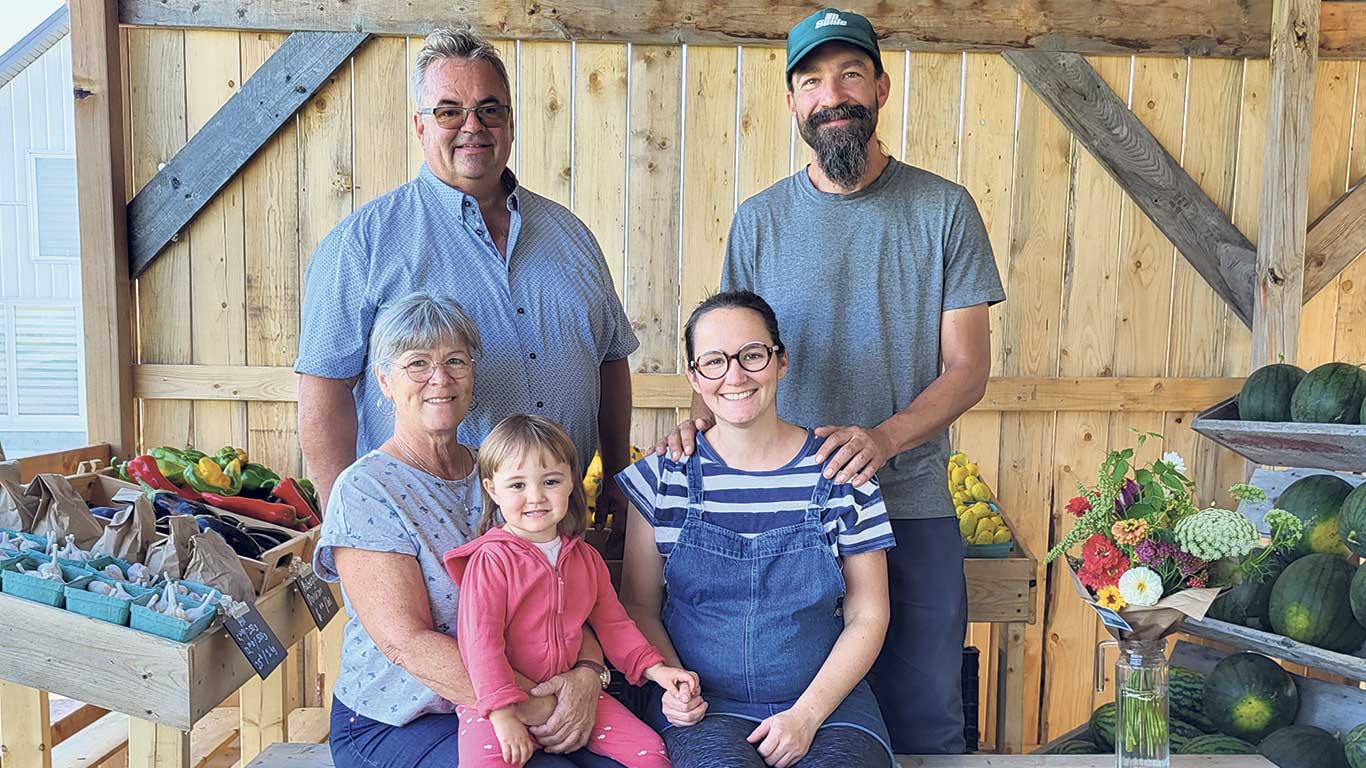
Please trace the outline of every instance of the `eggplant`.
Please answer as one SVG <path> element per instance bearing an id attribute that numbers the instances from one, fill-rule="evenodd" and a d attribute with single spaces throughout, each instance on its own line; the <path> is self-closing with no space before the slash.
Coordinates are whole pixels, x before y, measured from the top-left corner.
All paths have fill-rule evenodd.
<path id="1" fill-rule="evenodd" d="M 171 493 L 157 493 L 152 496 L 155 516 L 159 519 L 171 515 L 183 514 L 197 517 L 202 515 L 215 516 L 213 512 L 204 504 L 183 498 Z"/>
<path id="2" fill-rule="evenodd" d="M 245 525 L 241 525 L 241 528 L 254 538 L 259 538 L 263 543 L 267 540 L 271 542 L 268 547 L 263 545 L 264 549 L 269 549 L 282 544 L 288 543 L 293 537 L 290 533 L 285 531 Z"/>
<path id="3" fill-rule="evenodd" d="M 213 530 L 222 536 L 231 549 L 239 555 L 248 559 L 259 560 L 263 551 L 260 545 L 245 531 L 221 518 L 211 515 L 200 515 L 195 517 L 201 531 Z"/>
<path id="4" fill-rule="evenodd" d="M 106 519 L 113 519 L 115 515 L 127 508 L 127 507 L 96 506 L 89 509 L 92 515 Z"/>

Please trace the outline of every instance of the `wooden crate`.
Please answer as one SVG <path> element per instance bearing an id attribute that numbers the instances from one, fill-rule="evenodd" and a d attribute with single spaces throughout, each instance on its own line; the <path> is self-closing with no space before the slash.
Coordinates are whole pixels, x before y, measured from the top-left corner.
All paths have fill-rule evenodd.
<path id="1" fill-rule="evenodd" d="M 31 688 L 57 693 L 102 708 L 182 730 L 187 730 L 256 674 L 219 621 L 189 643 L 178 643 L 138 631 L 0 593 L 0 632 L 6 639 L 0 646 L 0 678 Z M 316 627 L 291 579 L 259 598 L 256 606 L 287 649 Z"/>
<path id="2" fill-rule="evenodd" d="M 1238 419 L 1237 399 L 1234 395 L 1199 414 L 1191 423 L 1191 429 L 1260 465 L 1303 467 L 1348 471 L 1366 471 L 1366 425 L 1316 424 L 1242 421 Z"/>

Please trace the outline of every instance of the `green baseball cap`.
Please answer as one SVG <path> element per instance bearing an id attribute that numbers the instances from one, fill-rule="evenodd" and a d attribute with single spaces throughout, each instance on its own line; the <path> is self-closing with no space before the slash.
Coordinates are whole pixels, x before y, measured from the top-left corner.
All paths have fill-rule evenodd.
<path id="1" fill-rule="evenodd" d="M 805 18 L 789 31 L 786 45 L 787 55 L 786 74 L 790 75 L 794 67 L 808 54 L 821 44 L 834 41 L 844 42 L 857 46 L 868 53 L 880 70 L 882 66 L 877 39 L 871 24 L 865 17 L 856 13 L 829 8 L 824 8 Z"/>

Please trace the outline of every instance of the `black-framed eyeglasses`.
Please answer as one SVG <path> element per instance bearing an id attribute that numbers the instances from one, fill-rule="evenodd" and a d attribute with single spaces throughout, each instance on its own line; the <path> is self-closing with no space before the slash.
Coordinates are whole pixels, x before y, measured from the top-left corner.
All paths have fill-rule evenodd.
<path id="1" fill-rule="evenodd" d="M 704 352 L 688 363 L 688 367 L 702 377 L 711 380 L 723 379 L 729 369 L 730 360 L 735 360 L 743 370 L 754 373 L 764 370 L 770 363 L 774 355 L 782 351 L 782 344 L 766 345 L 758 341 L 745 344 L 736 354 L 728 354 L 720 350 Z"/>
<path id="2" fill-rule="evenodd" d="M 473 112 L 484 127 L 504 127 L 507 123 L 512 109 L 510 105 L 502 104 L 485 104 L 474 107 L 465 107 L 450 105 L 443 105 L 417 109 L 418 114 L 429 114 L 433 116 L 438 126 L 448 130 L 458 129 L 465 124 L 468 114 Z"/>
<path id="3" fill-rule="evenodd" d="M 416 358 L 403 365 L 397 366 L 402 369 L 411 381 L 418 384 L 424 384 L 432 378 L 438 365 L 444 369 L 448 377 L 454 380 L 462 380 L 469 376 L 473 367 L 473 362 L 470 358 L 458 355 L 453 355 L 439 365 L 426 358 Z"/>

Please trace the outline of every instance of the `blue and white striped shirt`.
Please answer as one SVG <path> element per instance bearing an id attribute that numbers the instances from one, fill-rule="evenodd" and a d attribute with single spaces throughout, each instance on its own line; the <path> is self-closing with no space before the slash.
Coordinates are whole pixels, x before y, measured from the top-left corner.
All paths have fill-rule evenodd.
<path id="1" fill-rule="evenodd" d="M 806 442 L 793 460 L 778 469 L 766 471 L 737 470 L 725 464 L 700 432 L 697 437 L 704 482 L 703 515 L 707 521 L 750 538 L 769 530 L 801 523 L 823 466 L 814 458 L 821 442 L 809 429 Z M 652 528 L 660 554 L 668 557 L 686 519 L 688 508 L 686 461 L 678 462 L 651 454 L 625 468 L 615 479 Z M 834 484 L 822 518 L 827 533 L 836 533 L 832 549 L 837 557 L 893 547 L 896 543 L 876 479 L 856 488 L 849 484 Z"/>

